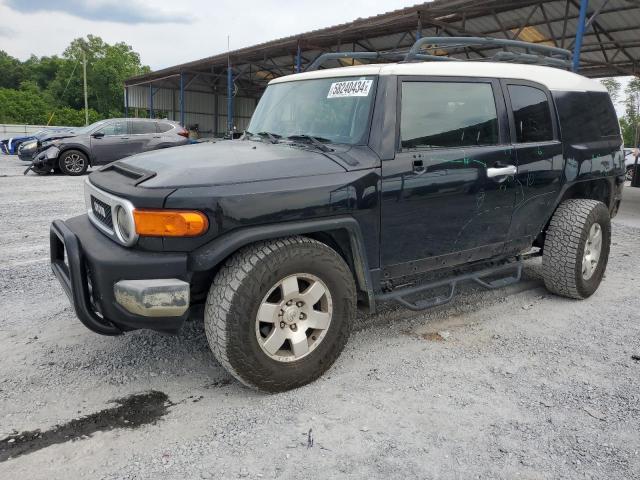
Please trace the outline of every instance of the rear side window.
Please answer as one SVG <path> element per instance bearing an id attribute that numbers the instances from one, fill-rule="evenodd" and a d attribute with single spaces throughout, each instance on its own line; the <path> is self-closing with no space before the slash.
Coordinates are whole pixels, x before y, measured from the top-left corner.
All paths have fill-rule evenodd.
<path id="1" fill-rule="evenodd" d="M 497 112 L 491 83 L 447 82 L 402 82 L 400 134 L 402 148 L 431 148 L 446 147 L 450 148 L 480 145 L 495 145 L 499 142 Z"/>
<path id="2" fill-rule="evenodd" d="M 174 127 L 170 124 L 166 123 L 157 123 L 157 132 L 159 133 L 163 133 L 167 132 L 173 128 Z"/>
<path id="3" fill-rule="evenodd" d="M 585 143 L 598 140 L 603 137 L 620 136 L 618 120 L 612 103 L 607 92 L 553 92 L 559 114 L 563 141 L 578 143 Z"/>
<path id="4" fill-rule="evenodd" d="M 620 135 L 620 130 L 616 113 L 612 102 L 608 93 L 604 92 L 587 92 L 588 102 L 591 108 L 591 114 L 597 121 L 600 134 L 603 137 Z"/>
<path id="5" fill-rule="evenodd" d="M 131 121 L 132 134 L 147 134 L 156 133 L 156 127 L 155 122 L 137 121 L 133 120 L 135 121 Z"/>
<path id="6" fill-rule="evenodd" d="M 517 143 L 541 142 L 546 141 L 553 140 L 553 132 L 550 109 L 548 99 L 545 92 L 539 89 L 533 87 L 520 85 L 509 85 L 508 88 L 514 117 Z"/>

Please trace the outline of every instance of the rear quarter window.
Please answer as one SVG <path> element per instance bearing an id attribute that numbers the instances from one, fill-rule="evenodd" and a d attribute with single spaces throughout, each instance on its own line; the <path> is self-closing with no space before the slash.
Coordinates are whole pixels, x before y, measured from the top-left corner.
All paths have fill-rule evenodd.
<path id="1" fill-rule="evenodd" d="M 174 126 L 168 123 L 159 122 L 158 124 L 157 122 L 157 132 L 160 133 L 165 133 L 172 129 L 173 127 Z"/>
<path id="2" fill-rule="evenodd" d="M 572 143 L 584 143 L 598 140 L 604 137 L 620 136 L 618 120 L 612 103 L 609 96 L 606 92 L 553 92 L 559 115 L 563 140 Z"/>

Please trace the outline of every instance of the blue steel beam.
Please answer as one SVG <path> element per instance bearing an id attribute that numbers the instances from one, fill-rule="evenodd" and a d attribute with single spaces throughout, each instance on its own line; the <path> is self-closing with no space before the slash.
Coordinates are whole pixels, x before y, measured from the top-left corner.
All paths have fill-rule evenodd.
<path id="1" fill-rule="evenodd" d="M 581 48 L 585 30 L 586 22 L 586 17 L 589 0 L 581 0 L 577 31 L 576 33 L 575 44 L 573 54 L 572 70 L 576 73 L 579 69 Z"/>
<path id="2" fill-rule="evenodd" d="M 185 125 L 185 107 L 184 102 L 185 104 L 184 83 L 184 74 L 182 71 L 180 74 L 180 123 L 183 128 Z"/>
<path id="3" fill-rule="evenodd" d="M 227 129 L 229 133 L 233 131 L 234 116 L 233 107 L 233 74 L 231 66 L 230 57 L 228 61 L 227 76 Z"/>
<path id="4" fill-rule="evenodd" d="M 128 118 L 129 100 L 129 95 L 128 86 L 125 86 L 125 118 Z"/>
<path id="5" fill-rule="evenodd" d="M 300 73 L 301 71 L 301 49 L 299 40 L 297 46 L 296 65 L 296 73 Z"/>
<path id="6" fill-rule="evenodd" d="M 149 87 L 149 118 L 154 118 L 154 114 L 153 97 L 153 95 L 154 97 L 152 84 L 150 82 Z"/>

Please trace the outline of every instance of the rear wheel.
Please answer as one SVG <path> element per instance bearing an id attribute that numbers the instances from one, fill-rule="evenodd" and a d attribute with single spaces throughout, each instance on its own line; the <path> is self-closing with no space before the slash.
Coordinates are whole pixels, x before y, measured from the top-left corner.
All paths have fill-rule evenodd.
<path id="1" fill-rule="evenodd" d="M 322 243 L 303 237 L 289 237 L 283 239 L 259 243 L 245 248 L 229 259 L 217 275 L 209 292 L 205 313 L 205 329 L 210 346 L 218 361 L 234 376 L 244 384 L 264 391 L 277 392 L 299 387 L 316 379 L 331 366 L 346 344 L 355 315 L 356 296 L 354 280 L 348 266 L 336 252 Z"/>
<path id="2" fill-rule="evenodd" d="M 632 181 L 633 179 L 635 167 L 634 165 L 630 165 L 626 168 L 626 172 L 625 179 L 628 181 Z"/>
<path id="3" fill-rule="evenodd" d="M 611 231 L 609 211 L 603 203 L 595 200 L 579 199 L 571 199 L 561 203 L 552 218 L 546 234 L 543 252 L 543 275 L 547 289 L 556 294 L 572 298 L 583 299 L 592 295 L 597 289 L 604 275 L 609 256 Z"/>
<path id="4" fill-rule="evenodd" d="M 88 158 L 83 152 L 76 150 L 67 150 L 61 154 L 58 163 L 61 172 L 67 175 L 74 176 L 78 176 L 84 174 L 88 168 Z"/>

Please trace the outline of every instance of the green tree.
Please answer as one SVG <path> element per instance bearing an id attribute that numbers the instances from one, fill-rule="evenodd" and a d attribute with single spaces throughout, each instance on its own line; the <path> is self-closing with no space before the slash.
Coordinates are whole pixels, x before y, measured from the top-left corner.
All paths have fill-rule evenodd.
<path id="1" fill-rule="evenodd" d="M 125 78 L 150 71 L 149 67 L 141 65 L 139 54 L 133 51 L 132 47 L 122 42 L 111 45 L 106 43 L 99 37 L 89 34 L 86 39 L 82 38 L 75 39 L 63 53 L 63 57 L 66 62 L 50 85 L 49 89 L 52 95 L 62 103 L 76 109 L 83 109 L 84 103 L 81 67 L 83 52 L 86 56 L 87 66 L 88 104 L 104 117 L 115 116 L 122 116 L 124 112 L 123 85 Z"/>
<path id="2" fill-rule="evenodd" d="M 638 146 L 640 127 L 640 78 L 635 76 L 629 83 L 625 89 L 625 98 L 624 102 L 625 110 L 625 116 L 621 121 L 621 125 L 623 133 L 624 142 L 626 146 Z"/>
<path id="3" fill-rule="evenodd" d="M 621 85 L 619 81 L 614 78 L 604 78 L 599 81 L 606 87 L 613 102 L 615 104 L 619 102 L 620 98 Z"/>
<path id="4" fill-rule="evenodd" d="M 19 60 L 11 56 L 4 51 L 0 50 L 0 73 L 0 88 L 7 88 L 18 89 L 21 82 L 24 80 L 23 67 Z"/>

